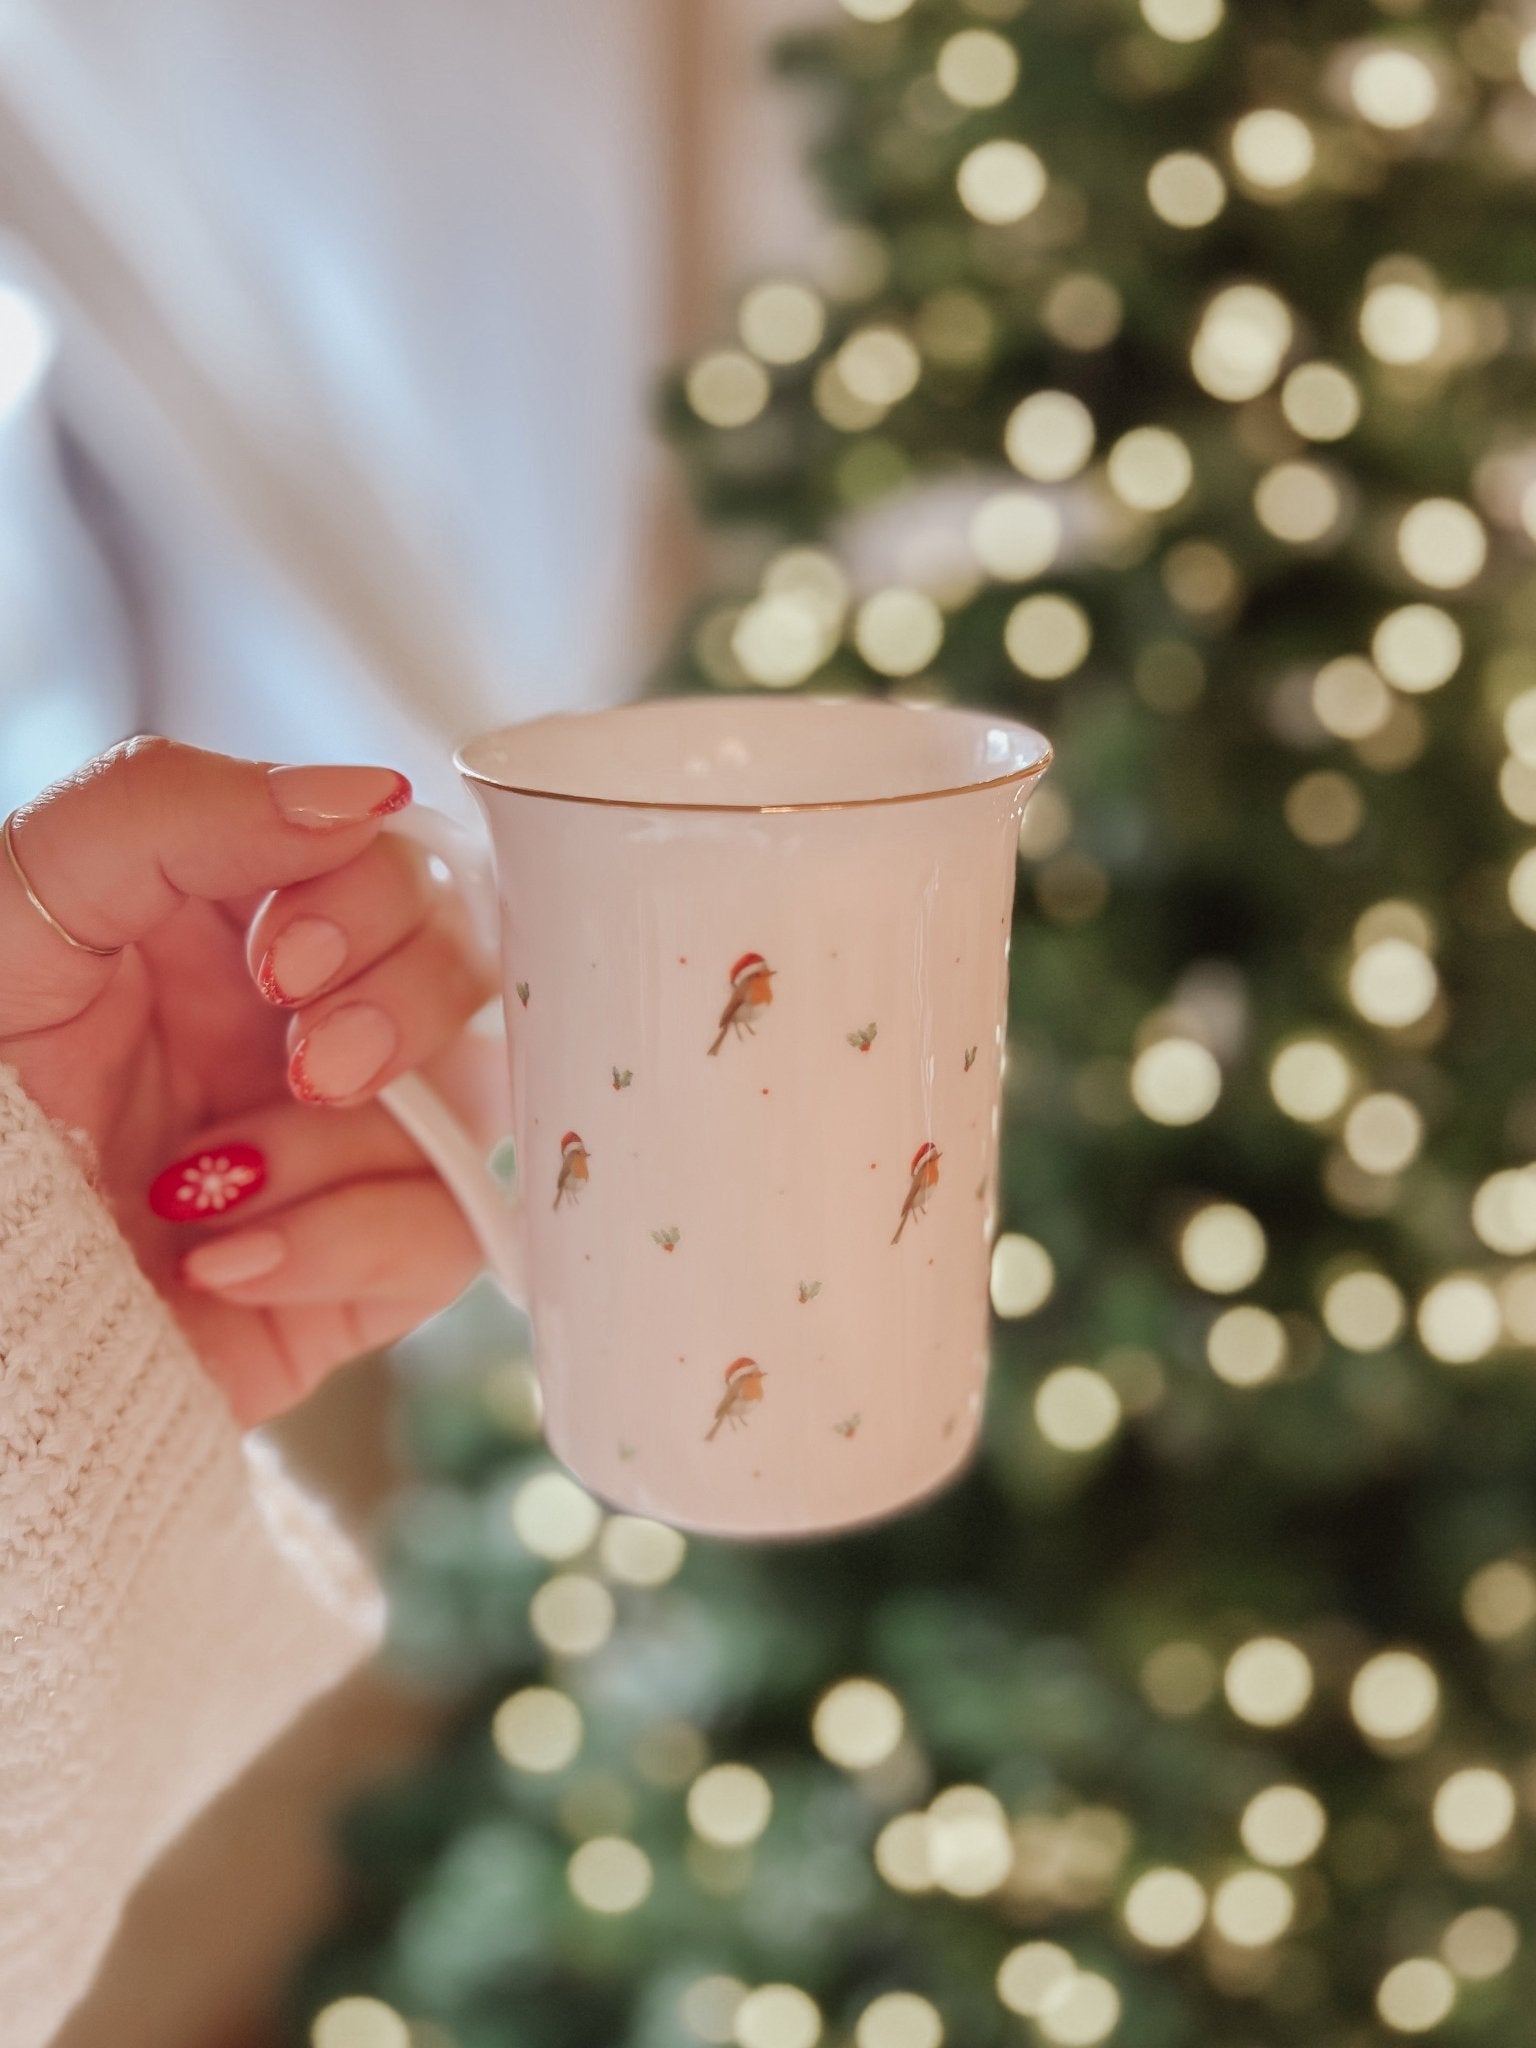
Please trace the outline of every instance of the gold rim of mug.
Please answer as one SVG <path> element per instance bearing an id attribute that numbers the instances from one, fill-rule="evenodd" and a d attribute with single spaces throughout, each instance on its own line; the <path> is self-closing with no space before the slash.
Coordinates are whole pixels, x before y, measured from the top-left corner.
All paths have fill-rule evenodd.
<path id="1" fill-rule="evenodd" d="M 747 815 L 780 815 L 909 804 L 998 790 L 1041 776 L 1053 762 L 1054 750 L 1045 736 L 1011 718 L 994 720 L 1039 741 L 1043 752 L 1027 766 L 1009 774 L 942 788 L 883 796 L 778 804 L 725 804 L 593 795 L 515 784 L 468 765 L 466 751 L 479 742 L 472 740 L 454 751 L 454 765 L 464 780 L 508 793 L 556 801 L 636 810 Z M 948 713 L 985 720 L 990 714 L 944 705 Z M 650 702 L 688 701 L 683 699 L 657 699 Z M 610 709 L 640 708 L 619 706 Z"/>

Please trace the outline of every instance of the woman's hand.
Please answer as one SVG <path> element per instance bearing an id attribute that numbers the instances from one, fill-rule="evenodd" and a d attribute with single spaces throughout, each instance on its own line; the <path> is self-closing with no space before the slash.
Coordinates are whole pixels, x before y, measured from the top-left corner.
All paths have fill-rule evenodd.
<path id="1" fill-rule="evenodd" d="M 12 822 L 14 859 L 38 900 L 77 942 L 121 950 L 105 958 L 70 945 L 37 910 L 9 860 L 0 859 L 0 1055 L 48 1115 L 90 1136 L 100 1162 L 100 1186 L 145 1270 L 166 1298 L 243 1425 L 259 1423 L 298 1401 L 335 1365 L 401 1335 L 453 1299 L 481 1263 L 466 1225 L 429 1166 L 372 1096 L 403 1069 L 422 1067 L 488 1139 L 503 1127 L 499 1052 L 463 1029 L 495 989 L 492 966 L 477 957 L 456 897 L 433 879 L 425 853 L 380 824 L 411 797 L 405 777 L 378 767 L 265 767 L 147 738 L 116 748 L 22 809 Z"/>

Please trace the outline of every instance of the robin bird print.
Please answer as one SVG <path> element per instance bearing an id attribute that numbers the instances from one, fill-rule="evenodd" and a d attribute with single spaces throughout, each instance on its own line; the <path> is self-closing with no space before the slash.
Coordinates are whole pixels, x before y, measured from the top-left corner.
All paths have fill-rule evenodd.
<path id="1" fill-rule="evenodd" d="M 717 1406 L 713 1423 L 706 1435 L 705 1442 L 713 1439 L 724 1421 L 729 1420 L 737 1426 L 743 1426 L 746 1419 L 745 1411 L 752 1404 L 762 1401 L 764 1370 L 751 1357 L 737 1357 L 725 1370 L 727 1390 Z"/>
<path id="2" fill-rule="evenodd" d="M 919 1148 L 912 1161 L 910 1184 L 892 1244 L 898 1244 L 909 1219 L 924 1213 L 930 1192 L 938 1184 L 940 1152 L 932 1142 L 927 1142 Z"/>
<path id="3" fill-rule="evenodd" d="M 568 1130 L 561 1139 L 561 1162 L 553 1208 L 558 1209 L 567 1196 L 575 1203 L 581 1189 L 589 1180 L 589 1154 L 579 1134 Z"/>
<path id="4" fill-rule="evenodd" d="M 730 970 L 731 993 L 721 1014 L 718 1035 L 709 1049 L 710 1056 L 717 1055 L 728 1033 L 734 1030 L 738 1036 L 744 1028 L 751 1035 L 756 1019 L 773 1001 L 771 983 L 776 971 L 769 968 L 761 954 L 750 952 L 740 957 Z"/>

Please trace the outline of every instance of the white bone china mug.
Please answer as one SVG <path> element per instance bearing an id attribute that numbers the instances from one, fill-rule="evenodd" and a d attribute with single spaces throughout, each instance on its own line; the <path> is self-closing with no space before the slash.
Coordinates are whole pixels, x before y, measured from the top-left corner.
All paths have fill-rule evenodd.
<path id="1" fill-rule="evenodd" d="M 1051 751 L 1037 731 L 988 713 L 852 699 L 679 698 L 527 721 L 472 740 L 456 759 L 485 816 L 494 853 L 513 1103 L 517 1190 L 510 1197 L 425 1082 L 408 1074 L 383 1093 L 460 1201 L 504 1290 L 530 1314 L 548 1445 L 577 1479 L 608 1506 L 701 1533 L 752 1540 L 834 1534 L 912 1507 L 959 1478 L 977 1447 L 985 1392 L 1008 958 L 1019 821 Z"/>

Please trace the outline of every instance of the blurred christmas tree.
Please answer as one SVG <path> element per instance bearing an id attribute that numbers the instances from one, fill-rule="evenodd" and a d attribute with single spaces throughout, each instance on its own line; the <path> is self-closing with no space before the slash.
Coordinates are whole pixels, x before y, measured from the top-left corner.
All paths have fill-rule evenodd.
<path id="1" fill-rule="evenodd" d="M 961 1487 L 916 1515 L 836 1543 L 744 1550 L 604 1514 L 540 1452 L 526 1366 L 513 1362 L 414 1397 L 424 1481 L 393 1537 L 398 1655 L 469 1697 L 435 1761 L 352 1816 L 356 1911 L 308 1973 L 294 2026 L 324 2048 L 785 2048 L 1123 2042 L 1127 2048 L 1345 2048 L 1420 2032 L 1512 2048 L 1531 2041 L 1536 1873 L 1536 1225 L 1536 709 L 1536 42 L 1516 9 L 1450 0 L 1243 0 L 844 1 L 846 19 L 783 53 L 827 113 L 819 170 L 838 221 L 821 274 L 748 289 L 734 342 L 696 361 L 670 397 L 673 423 L 711 533 L 711 592 L 688 629 L 671 686 L 881 689 L 1024 709 L 1059 745 L 1024 828 L 994 1373 L 985 1450 Z M 472 1349 L 473 1302 L 422 1355 Z"/>

